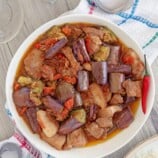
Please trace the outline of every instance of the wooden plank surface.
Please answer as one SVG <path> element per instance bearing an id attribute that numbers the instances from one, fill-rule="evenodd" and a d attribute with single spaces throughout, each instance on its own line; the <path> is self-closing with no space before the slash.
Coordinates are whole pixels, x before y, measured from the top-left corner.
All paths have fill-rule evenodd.
<path id="1" fill-rule="evenodd" d="M 3 140 L 9 138 L 12 134 L 14 130 L 13 124 L 12 123 L 9 119 L 5 112 L 4 106 L 5 102 L 5 80 L 8 67 L 9 64 L 13 56 L 20 45 L 28 35 L 29 35 L 37 28 L 44 23 L 52 19 L 57 17 L 63 13 L 76 7 L 79 2 L 79 0 L 58 0 L 53 4 L 52 4 L 48 2 L 50 0 L 21 0 L 21 7 L 23 7 L 24 15 L 24 22 L 22 27 L 20 31 L 16 37 L 11 41 L 6 44 L 4 44 L 0 45 L 0 140 Z M 157 107 L 158 101 L 158 87 L 156 83 L 156 95 L 153 109 L 150 116 L 142 129 L 136 136 L 133 140 L 124 147 L 111 155 L 107 156 L 107 158 L 123 158 L 125 154 L 138 144 L 140 141 L 144 140 L 157 133 L 158 133 L 158 105 Z M 158 59 L 152 64 L 152 69 L 154 73 L 154 77 L 157 82 L 158 79 L 158 73 L 157 69 L 158 65 Z"/>

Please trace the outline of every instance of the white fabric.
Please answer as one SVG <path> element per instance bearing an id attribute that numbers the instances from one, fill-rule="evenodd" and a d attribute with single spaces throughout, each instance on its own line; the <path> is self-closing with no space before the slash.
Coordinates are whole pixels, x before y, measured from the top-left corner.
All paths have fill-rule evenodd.
<path id="1" fill-rule="evenodd" d="M 110 14 L 106 13 L 99 8 L 100 7 L 90 5 L 87 0 L 81 0 L 79 4 L 73 11 L 69 12 L 69 14 L 77 13 L 84 14 L 92 14 L 96 15 L 101 16 L 110 20 L 116 24 L 118 25 L 134 39 L 135 39 L 144 50 L 144 51 L 147 56 L 149 62 L 151 65 L 157 56 L 158 54 L 157 46 L 158 48 L 158 0 L 134 0 L 133 6 L 129 9 L 123 12 L 121 12 L 117 14 Z M 123 19 L 127 21 L 123 23 L 122 24 Z M 126 20 L 126 16 L 130 17 Z M 88 0 L 92 2 L 94 1 L 92 0 Z"/>

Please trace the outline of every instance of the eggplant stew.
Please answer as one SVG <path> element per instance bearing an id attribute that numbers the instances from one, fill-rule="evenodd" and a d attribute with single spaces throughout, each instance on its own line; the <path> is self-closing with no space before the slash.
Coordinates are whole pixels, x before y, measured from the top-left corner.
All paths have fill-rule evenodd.
<path id="1" fill-rule="evenodd" d="M 32 131 L 34 133 L 38 134 L 41 138 L 52 146 L 59 150 L 67 150 L 76 147 L 86 146 L 88 143 L 107 138 L 109 134 L 113 131 L 126 128 L 131 124 L 134 119 L 134 114 L 131 109 L 135 103 L 139 104 L 138 100 L 141 98 L 142 81 L 144 69 L 144 65 L 137 54 L 132 48 L 128 48 L 111 30 L 106 27 L 92 24 L 82 23 L 68 23 L 58 26 L 54 26 L 38 38 L 30 47 L 25 54 L 20 63 L 17 72 L 13 88 L 13 99 L 19 114 L 25 121 Z"/>

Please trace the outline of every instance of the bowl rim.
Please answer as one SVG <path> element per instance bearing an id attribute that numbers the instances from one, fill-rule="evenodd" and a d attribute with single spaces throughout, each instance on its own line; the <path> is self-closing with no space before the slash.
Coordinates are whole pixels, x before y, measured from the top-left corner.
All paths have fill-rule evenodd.
<path id="1" fill-rule="evenodd" d="M 29 47 L 32 43 L 32 40 L 30 43 L 29 41 L 32 37 L 35 41 L 36 38 L 33 38 L 33 36 L 38 36 L 44 33 L 49 28 L 54 25 L 59 21 L 63 21 L 66 20 L 71 23 L 70 20 L 72 18 L 82 18 L 101 21 L 106 23 L 105 27 L 107 24 L 111 26 L 122 33 L 124 37 L 126 35 L 131 42 L 136 46 L 139 51 L 139 55 L 143 55 L 143 51 L 139 46 L 135 40 L 130 37 L 131 36 L 116 25 L 110 21 L 101 17 L 89 15 L 79 14 L 75 14 L 71 15 L 67 15 L 51 20 L 46 23 L 42 25 L 29 35 L 20 46 L 16 52 L 9 66 L 7 73 L 6 79 L 6 83 L 5 87 L 6 93 L 7 103 L 10 110 L 16 123 L 16 125 L 23 135 L 35 146 L 39 149 L 52 155 L 53 157 L 52 152 L 47 152 L 51 150 L 45 148 L 45 149 L 41 147 L 39 143 L 34 142 L 34 140 L 29 138 L 29 137 L 28 133 L 24 130 L 24 127 L 20 125 L 20 117 L 17 113 L 16 108 L 13 102 L 12 93 L 12 85 L 8 84 L 11 80 L 13 83 L 15 76 L 15 72 L 12 76 L 12 73 L 14 69 L 14 65 L 18 65 L 19 62 L 26 51 Z M 130 138 L 122 143 L 122 144 L 111 151 L 110 152 L 97 154 L 96 157 L 101 157 L 106 156 L 115 152 L 124 146 L 132 140 L 140 130 L 145 123 L 148 118 L 150 113 L 153 106 L 155 94 L 155 85 L 151 68 L 147 62 L 148 69 L 151 75 L 152 88 L 150 90 L 152 94 L 151 93 L 150 101 L 152 105 L 148 108 L 148 111 L 146 115 L 145 115 L 142 123 Z M 54 156 L 61 157 L 59 156 L 61 155 L 57 156 L 59 154 L 56 150 L 52 151 L 56 153 L 55 154 Z M 21 57 L 19 57 L 20 53 L 22 53 Z M 82 20 L 79 20 L 79 22 L 82 22 Z M 96 24 L 97 25 L 98 24 L 94 22 L 94 24 Z M 105 141 L 104 143 L 101 144 L 105 144 Z M 84 19 L 83 22 L 85 22 Z M 61 24 L 63 23 L 61 22 L 60 22 Z M 26 48 L 28 48 L 27 49 L 23 49 Z M 123 132 L 122 130 L 121 134 Z M 79 148 L 75 149 L 78 150 L 78 149 Z M 61 150 L 60 153 L 62 153 Z"/>

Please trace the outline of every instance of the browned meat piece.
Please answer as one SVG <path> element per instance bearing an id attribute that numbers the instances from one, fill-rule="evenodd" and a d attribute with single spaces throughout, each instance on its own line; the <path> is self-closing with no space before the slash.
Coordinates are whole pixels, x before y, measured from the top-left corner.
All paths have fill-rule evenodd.
<path id="1" fill-rule="evenodd" d="M 63 106 L 58 102 L 51 97 L 49 96 L 45 96 L 47 97 L 43 97 L 43 102 L 46 107 L 50 109 L 51 109 L 51 110 L 54 114 L 58 114 L 62 112 L 63 108 Z"/>
<path id="2" fill-rule="evenodd" d="M 111 49 L 110 54 L 107 61 L 109 65 L 110 64 L 115 64 L 113 65 L 119 64 L 119 60 L 120 50 L 120 46 L 111 46 Z"/>
<path id="3" fill-rule="evenodd" d="M 23 88 L 16 90 L 13 94 L 14 103 L 18 106 L 20 107 L 25 106 L 30 106 L 28 107 L 33 106 L 33 104 L 30 100 L 30 89 L 26 87 L 23 87 Z"/>
<path id="4" fill-rule="evenodd" d="M 39 79 L 41 76 L 41 68 L 43 64 L 44 59 L 44 55 L 43 52 L 37 49 L 32 49 L 29 53 L 24 60 L 24 63 L 25 69 L 29 76 L 30 76 L 35 79 Z"/>
<path id="5" fill-rule="evenodd" d="M 84 106 L 90 106 L 94 104 L 94 100 L 92 95 L 90 91 L 89 90 L 85 92 L 83 92 L 82 91 L 81 96 L 83 103 Z"/>
<path id="6" fill-rule="evenodd" d="M 144 71 L 144 64 L 139 60 L 137 61 L 133 64 L 132 65 L 132 73 L 134 77 L 134 79 L 141 79 L 142 77 L 142 75 Z"/>
<path id="7" fill-rule="evenodd" d="M 123 86 L 126 90 L 127 96 L 132 97 L 141 97 L 141 84 L 142 86 L 141 81 L 133 81 L 129 79 L 127 80 L 125 80 L 122 85 L 123 85 Z"/>
<path id="8" fill-rule="evenodd" d="M 122 82 L 123 82 L 125 78 L 124 74 L 120 73 L 110 73 L 109 77 L 110 85 L 110 89 L 112 93 L 119 93 L 120 90 L 121 92 L 122 86 Z"/>
<path id="9" fill-rule="evenodd" d="M 67 144 L 68 148 L 77 147 L 81 147 L 86 145 L 88 141 L 87 140 L 86 136 L 82 128 L 80 128 L 76 130 L 69 134 L 68 133 L 67 140 Z"/>
<path id="10" fill-rule="evenodd" d="M 140 59 L 138 55 L 133 49 L 129 48 L 124 50 L 123 50 L 122 54 L 123 54 L 121 58 L 121 59 L 123 63 L 131 65 L 132 69 L 133 78 L 137 80 L 137 79 L 141 79 L 142 78 L 142 74 L 144 70 L 144 65 Z"/>
<path id="11" fill-rule="evenodd" d="M 108 84 L 107 84 L 103 86 L 102 85 L 102 89 L 105 100 L 106 104 L 111 100 L 112 94 L 110 90 L 110 88 Z"/>
<path id="12" fill-rule="evenodd" d="M 39 125 L 37 121 L 36 108 L 32 107 L 30 108 L 28 108 L 26 112 L 26 118 L 28 119 L 29 125 L 30 125 L 33 132 L 36 133 L 40 133 L 41 130 Z"/>
<path id="13" fill-rule="evenodd" d="M 41 67 L 42 77 L 47 80 L 53 81 L 53 80 L 55 73 L 56 73 L 54 68 L 47 65 L 44 65 Z"/>
<path id="14" fill-rule="evenodd" d="M 101 117 L 97 119 L 96 122 L 100 127 L 105 128 L 112 128 L 113 126 L 112 117 Z"/>
<path id="15" fill-rule="evenodd" d="M 82 28 L 85 33 L 88 34 L 95 35 L 99 37 L 101 39 L 103 39 L 104 33 L 104 31 L 96 28 L 90 27 L 84 27 Z"/>
<path id="16" fill-rule="evenodd" d="M 42 139 L 52 146 L 59 150 L 62 150 L 62 148 L 64 145 L 66 141 L 66 136 L 57 134 L 52 137 L 49 137 L 45 136 L 45 134 L 41 132 L 40 134 L 41 138 Z"/>
<path id="17" fill-rule="evenodd" d="M 124 108 L 121 112 L 116 113 L 113 118 L 113 122 L 118 128 L 122 129 L 127 127 L 133 122 L 134 118 L 132 113 L 129 107 L 126 107 L 128 108 Z"/>
<path id="18" fill-rule="evenodd" d="M 121 111 L 122 109 L 122 107 L 117 105 L 111 105 L 113 106 L 109 106 L 103 109 L 100 109 L 98 112 L 98 117 L 109 117 L 107 118 L 113 117 L 113 115 L 117 112 Z"/>
<path id="19" fill-rule="evenodd" d="M 86 38 L 86 46 L 87 50 L 90 55 L 90 56 L 99 51 L 100 47 L 102 43 L 102 42 L 98 36 L 92 35 L 88 35 Z"/>
<path id="20" fill-rule="evenodd" d="M 76 77 L 78 70 L 79 72 L 80 66 L 80 65 L 75 58 L 72 52 L 72 49 L 69 47 L 64 47 L 62 50 L 62 52 L 66 57 L 68 59 L 73 70 L 72 74 L 73 72 L 73 76 L 74 74 Z"/>
<path id="21" fill-rule="evenodd" d="M 111 104 L 115 105 L 120 104 L 124 102 L 123 97 L 119 94 L 115 94 L 112 96 L 112 100 L 111 98 L 110 104 Z"/>
<path id="22" fill-rule="evenodd" d="M 101 88 L 98 84 L 94 83 L 92 83 L 89 87 L 91 93 L 93 97 L 94 103 L 94 104 L 100 106 L 98 107 L 102 108 L 106 107 L 106 104 L 103 92 Z"/>
<path id="23" fill-rule="evenodd" d="M 80 122 L 75 118 L 73 117 L 71 117 L 63 123 L 62 124 L 60 127 L 58 132 L 61 134 L 68 134 L 77 129 L 78 128 L 79 128 L 85 123 Z"/>
<path id="24" fill-rule="evenodd" d="M 70 32 L 73 34 L 70 34 L 74 37 L 72 38 L 77 38 L 82 34 L 82 30 L 81 29 L 76 27 L 77 26 L 71 26 L 72 31 Z"/>
<path id="25" fill-rule="evenodd" d="M 45 58 L 47 59 L 51 59 L 54 55 L 55 57 L 56 53 L 58 53 L 60 49 L 61 49 L 65 46 L 68 41 L 67 38 L 63 38 L 61 39 L 52 46 L 51 46 L 47 52 L 46 51 Z"/>
<path id="26" fill-rule="evenodd" d="M 78 72 L 78 81 L 77 85 L 78 91 L 87 91 L 89 87 L 89 78 L 88 73 L 89 72 L 85 71 L 82 70 Z"/>
<path id="27" fill-rule="evenodd" d="M 75 90 L 73 86 L 71 84 L 64 82 L 60 82 L 62 83 L 59 83 L 56 89 L 55 94 L 58 100 L 62 103 L 63 103 L 68 99 L 73 98 L 75 94 Z"/>
<path id="28" fill-rule="evenodd" d="M 130 65 L 123 64 L 119 65 L 112 64 L 108 64 L 107 69 L 109 73 L 113 72 L 117 73 L 115 72 L 123 73 L 127 75 L 131 74 L 132 69 Z"/>
<path id="29" fill-rule="evenodd" d="M 94 138 L 98 139 L 102 137 L 104 133 L 104 129 L 100 127 L 99 126 L 97 123 L 93 122 L 87 125 L 86 126 L 85 130 L 87 131 L 89 135 L 94 137 Z"/>

